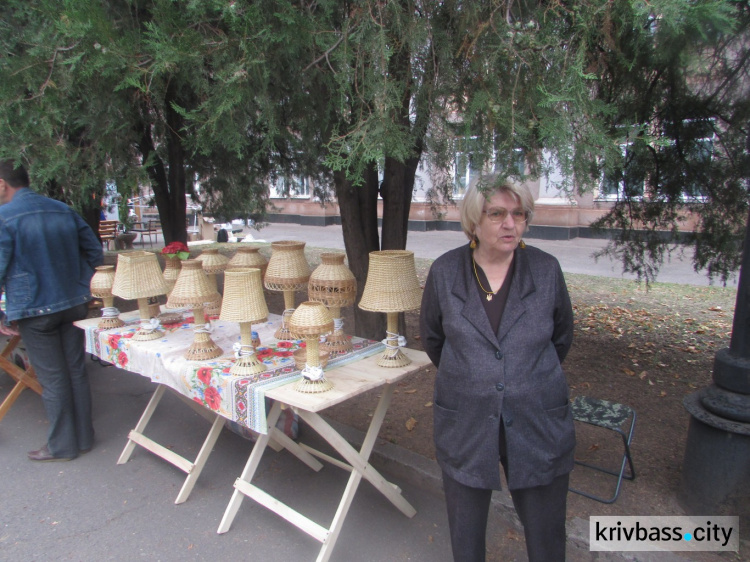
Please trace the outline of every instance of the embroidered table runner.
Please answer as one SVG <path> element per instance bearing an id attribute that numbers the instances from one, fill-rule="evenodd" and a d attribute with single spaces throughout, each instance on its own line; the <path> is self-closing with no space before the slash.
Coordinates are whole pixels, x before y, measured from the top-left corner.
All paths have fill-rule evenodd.
<path id="1" fill-rule="evenodd" d="M 183 357 L 194 336 L 192 312 L 183 312 L 183 321 L 162 326 L 165 331 L 164 338 L 148 341 L 133 341 L 132 337 L 139 327 L 138 311 L 119 316 L 127 323 L 123 327 L 105 330 L 97 329 L 98 318 L 75 323 L 86 332 L 86 351 L 123 369 L 141 374 L 160 384 L 164 384 L 220 415 L 260 433 L 267 433 L 265 399 L 265 391 L 296 380 L 302 377 L 294 362 L 293 352 L 305 346 L 304 341 L 277 341 L 273 335 L 280 323 L 280 315 L 269 315 L 269 321 L 263 324 L 252 324 L 261 341 L 261 346 L 256 349 L 257 356 L 267 365 L 267 371 L 258 375 L 246 376 L 235 376 L 228 373 L 234 361 L 233 344 L 240 340 L 238 324 L 214 319 L 211 337 L 224 352 L 221 357 L 207 361 L 189 361 Z M 380 342 L 352 337 L 353 352 L 331 355 L 326 370 L 369 356 L 383 350 L 385 346 Z"/>

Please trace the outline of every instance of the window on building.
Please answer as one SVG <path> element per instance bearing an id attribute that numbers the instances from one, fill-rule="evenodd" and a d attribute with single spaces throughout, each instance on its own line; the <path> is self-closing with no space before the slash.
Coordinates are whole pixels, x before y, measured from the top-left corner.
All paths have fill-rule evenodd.
<path id="1" fill-rule="evenodd" d="M 308 179 L 304 177 L 292 176 L 290 177 L 286 176 L 277 179 L 274 186 L 276 193 L 279 197 L 308 198 L 310 197 L 310 183 Z"/>
<path id="2" fill-rule="evenodd" d="M 456 139 L 454 151 L 453 176 L 453 197 L 463 197 L 471 182 L 483 173 L 502 173 L 509 171 L 510 175 L 525 176 L 525 154 L 522 148 L 513 149 L 509 154 L 494 153 L 490 162 L 482 162 L 471 149 L 471 144 L 476 140 L 475 136 L 467 139 Z"/>

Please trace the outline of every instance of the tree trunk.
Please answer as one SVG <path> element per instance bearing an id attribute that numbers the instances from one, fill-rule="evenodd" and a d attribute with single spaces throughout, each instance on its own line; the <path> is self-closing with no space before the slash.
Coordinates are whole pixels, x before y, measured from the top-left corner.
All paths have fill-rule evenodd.
<path id="1" fill-rule="evenodd" d="M 357 305 L 361 299 L 368 273 L 370 252 L 379 250 L 377 210 L 378 183 L 377 169 L 374 165 L 368 169 L 362 186 L 353 186 L 342 171 L 334 172 L 334 184 L 341 215 L 342 230 L 349 266 L 356 278 L 358 286 L 354 312 L 355 324 L 353 332 L 357 336 L 372 339 L 382 339 L 385 335 L 386 320 L 385 315 L 361 310 Z"/>
<path id="2" fill-rule="evenodd" d="M 179 134 L 182 126 L 182 118 L 171 108 L 172 94 L 171 89 L 167 91 L 166 108 L 166 116 L 168 125 L 167 146 L 168 161 L 166 166 L 156 151 L 151 133 L 151 125 L 146 117 L 149 112 L 148 108 L 142 108 L 141 113 L 143 117 L 141 124 L 139 149 L 144 164 L 148 163 L 147 172 L 151 180 L 156 204 L 159 214 L 165 244 L 175 241 L 187 242 L 186 205 L 186 183 L 184 153 Z"/>

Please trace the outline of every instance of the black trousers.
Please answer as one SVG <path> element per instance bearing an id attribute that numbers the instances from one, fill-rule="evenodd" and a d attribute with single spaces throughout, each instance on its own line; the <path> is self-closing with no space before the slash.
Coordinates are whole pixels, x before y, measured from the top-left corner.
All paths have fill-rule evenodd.
<path id="1" fill-rule="evenodd" d="M 566 548 L 566 504 L 570 474 L 563 474 L 547 485 L 510 491 L 514 506 L 524 529 L 528 557 L 530 562 L 560 562 L 565 560 Z M 443 483 L 447 507 L 452 549 L 455 562 L 481 562 L 485 560 L 486 550 L 486 532 L 492 489 L 474 488 L 461 484 L 443 472 Z M 504 432 L 501 431 L 501 453 L 505 452 Z M 507 476 L 507 459 L 503 454 L 501 461 Z"/>
<path id="2" fill-rule="evenodd" d="M 29 358 L 43 390 L 42 399 L 50 424 L 47 441 L 50 452 L 55 456 L 73 458 L 78 456 L 79 450 L 90 448 L 93 442 L 92 406 L 89 382 L 85 367 L 85 351 L 84 332 L 71 323 L 85 318 L 88 311 L 87 303 L 55 313 L 20 319 L 18 324 L 22 339 L 29 354 Z"/>

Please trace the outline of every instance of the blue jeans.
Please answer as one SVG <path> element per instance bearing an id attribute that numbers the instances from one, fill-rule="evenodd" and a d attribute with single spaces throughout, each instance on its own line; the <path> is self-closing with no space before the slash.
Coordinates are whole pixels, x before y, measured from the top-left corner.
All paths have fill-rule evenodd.
<path id="1" fill-rule="evenodd" d="M 53 456 L 73 458 L 78 456 L 79 451 L 91 448 L 93 441 L 92 405 L 90 388 L 85 366 L 84 332 L 71 323 L 86 318 L 88 311 L 88 304 L 81 304 L 66 310 L 46 315 L 30 317 L 18 320 L 18 326 L 32 365 L 43 389 L 42 399 L 50 425 L 47 444 Z"/>

